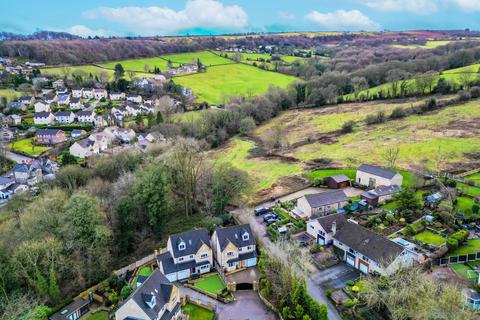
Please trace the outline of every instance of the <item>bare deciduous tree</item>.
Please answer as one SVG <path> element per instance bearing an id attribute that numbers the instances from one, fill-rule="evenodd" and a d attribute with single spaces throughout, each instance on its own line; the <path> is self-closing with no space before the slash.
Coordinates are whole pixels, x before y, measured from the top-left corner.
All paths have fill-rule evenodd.
<path id="1" fill-rule="evenodd" d="M 400 150 L 399 149 L 398 147 L 391 147 L 384 151 L 383 157 L 387 162 L 387 166 L 392 169 L 395 168 L 395 165 L 398 159 Z"/>

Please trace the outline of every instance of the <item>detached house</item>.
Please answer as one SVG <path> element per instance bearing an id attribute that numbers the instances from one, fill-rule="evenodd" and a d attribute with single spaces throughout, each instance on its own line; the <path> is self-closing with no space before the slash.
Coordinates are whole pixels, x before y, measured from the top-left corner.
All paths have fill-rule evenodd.
<path id="1" fill-rule="evenodd" d="M 124 92 L 113 92 L 109 94 L 110 100 L 114 101 L 123 100 L 127 97 L 126 96 Z"/>
<path id="2" fill-rule="evenodd" d="M 70 154 L 76 157 L 81 158 L 85 158 L 90 157 L 90 156 L 99 154 L 99 147 L 97 143 L 96 142 L 89 139 L 83 139 L 76 142 L 70 146 L 69 150 Z"/>
<path id="3" fill-rule="evenodd" d="M 178 287 L 174 285 L 157 269 L 116 309 L 115 316 L 115 320 L 176 320 L 181 314 L 180 295 Z"/>
<path id="4" fill-rule="evenodd" d="M 36 137 L 37 141 L 39 144 L 48 145 L 53 145 L 61 143 L 67 141 L 67 139 L 64 131 L 56 129 L 42 129 L 37 131 Z"/>
<path id="5" fill-rule="evenodd" d="M 376 272 L 382 275 L 389 275 L 401 268 L 410 267 L 415 263 L 415 259 L 414 254 L 399 244 L 389 239 L 383 237 L 359 225 L 355 222 L 349 220 L 340 228 L 337 227 L 337 231 L 333 236 L 334 242 L 334 246 L 341 250 L 341 257 L 348 264 L 364 273 L 371 273 Z"/>
<path id="6" fill-rule="evenodd" d="M 57 102 L 58 99 L 56 95 L 54 94 L 48 94 L 44 96 L 44 101 L 49 104 L 51 104 Z"/>
<path id="7" fill-rule="evenodd" d="M 167 244 L 167 249 L 157 257 L 157 262 L 162 273 L 171 281 L 185 280 L 191 276 L 209 272 L 213 266 L 213 253 L 211 248 L 209 235 L 207 229 L 200 229 L 169 236 Z"/>
<path id="8" fill-rule="evenodd" d="M 89 88 L 83 88 L 82 91 L 82 97 L 89 100 L 94 98 L 94 93 L 93 89 Z"/>
<path id="9" fill-rule="evenodd" d="M 18 101 L 23 105 L 33 105 L 35 101 L 35 98 L 31 96 L 23 96 L 18 99 Z"/>
<path id="10" fill-rule="evenodd" d="M 75 115 L 73 112 L 69 111 L 60 111 L 62 112 L 57 112 L 54 114 L 56 122 L 62 124 L 69 124 L 74 122 L 75 120 Z"/>
<path id="11" fill-rule="evenodd" d="M 95 119 L 95 115 L 93 111 L 81 111 L 76 113 L 77 118 L 79 123 L 93 123 Z"/>
<path id="12" fill-rule="evenodd" d="M 299 218 L 305 219 L 310 217 L 314 215 L 322 216 L 334 212 L 343 207 L 348 203 L 348 198 L 345 193 L 341 190 L 331 191 L 314 194 L 308 194 L 298 199 L 297 206 L 293 212 L 300 217 Z"/>
<path id="13" fill-rule="evenodd" d="M 345 224 L 347 220 L 343 214 L 337 214 L 339 213 L 320 217 L 316 216 L 312 216 L 310 220 L 307 223 L 307 233 L 311 236 L 316 239 L 316 243 L 320 245 L 333 244 L 333 237 L 340 228 Z"/>
<path id="14" fill-rule="evenodd" d="M 374 206 L 385 203 L 386 202 L 392 199 L 394 194 L 399 192 L 401 191 L 401 187 L 397 185 L 391 185 L 389 186 L 380 186 L 372 190 L 366 192 L 361 195 L 361 198 L 367 201 L 368 204 Z"/>
<path id="15" fill-rule="evenodd" d="M 376 166 L 366 164 L 362 164 L 357 170 L 356 177 L 356 182 L 360 185 L 366 186 L 370 188 L 375 188 L 379 186 L 389 186 L 394 185 L 401 186 L 403 181 L 403 177 L 398 173 Z"/>
<path id="16" fill-rule="evenodd" d="M 142 96 L 140 95 L 128 95 L 127 97 L 127 101 L 140 104 L 143 100 L 142 101 Z"/>
<path id="17" fill-rule="evenodd" d="M 72 97 L 70 100 L 69 107 L 70 105 L 70 109 L 75 110 L 83 109 L 84 107 L 83 103 L 81 102 L 81 98 Z"/>
<path id="18" fill-rule="evenodd" d="M 83 89 L 79 88 L 75 88 L 77 89 L 72 89 L 72 97 L 77 98 L 82 98 L 83 96 Z"/>
<path id="19" fill-rule="evenodd" d="M 41 112 L 49 112 L 51 111 L 50 104 L 40 101 L 39 101 L 34 104 L 34 108 L 36 113 Z"/>
<path id="20" fill-rule="evenodd" d="M 58 104 L 61 105 L 69 105 L 70 103 L 70 94 L 66 93 L 62 94 L 59 94 L 58 97 Z"/>
<path id="21" fill-rule="evenodd" d="M 90 135 L 88 139 L 89 139 L 96 142 L 100 151 L 103 151 L 107 149 L 110 143 L 110 141 L 106 134 L 101 133 L 94 133 Z"/>
<path id="22" fill-rule="evenodd" d="M 104 89 L 94 89 L 93 91 L 94 97 L 97 100 L 101 100 L 99 99 L 105 98 L 105 100 L 108 96 L 108 94 L 106 90 Z"/>
<path id="23" fill-rule="evenodd" d="M 47 125 L 54 124 L 55 118 L 53 114 L 49 112 L 38 112 L 36 113 L 35 113 L 33 118 L 34 120 L 34 124 L 39 125 Z"/>
<path id="24" fill-rule="evenodd" d="M 217 228 L 212 235 L 212 246 L 218 265 L 227 272 L 242 268 L 252 267 L 257 264 L 256 242 L 253 235 L 249 224 L 222 228 Z"/>

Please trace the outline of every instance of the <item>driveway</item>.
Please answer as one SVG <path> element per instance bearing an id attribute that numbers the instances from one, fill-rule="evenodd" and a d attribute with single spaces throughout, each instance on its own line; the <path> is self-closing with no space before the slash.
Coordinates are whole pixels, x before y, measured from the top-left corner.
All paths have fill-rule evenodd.
<path id="1" fill-rule="evenodd" d="M 16 153 L 10 151 L 6 151 L 5 154 L 6 158 L 17 163 L 29 163 L 34 160 L 33 158 L 29 157 Z"/>
<path id="2" fill-rule="evenodd" d="M 360 272 L 352 267 L 342 262 L 327 269 L 312 273 L 310 277 L 313 283 L 326 289 L 334 288 L 332 289 L 339 289 L 345 286 L 347 281 L 351 280 L 355 280 L 359 278 Z"/>
<path id="3" fill-rule="evenodd" d="M 227 276 L 227 280 L 230 282 L 235 282 L 238 284 L 242 283 L 246 283 L 253 284 L 254 281 L 258 281 L 259 277 L 259 272 L 258 267 L 255 266 L 239 272 L 237 272 Z"/>
<path id="4" fill-rule="evenodd" d="M 233 303 L 217 305 L 217 319 L 220 320 L 269 320 L 277 320 L 277 315 L 265 306 L 258 296 L 256 292 L 250 290 L 248 291 L 237 291 L 235 294 L 235 300 Z"/>

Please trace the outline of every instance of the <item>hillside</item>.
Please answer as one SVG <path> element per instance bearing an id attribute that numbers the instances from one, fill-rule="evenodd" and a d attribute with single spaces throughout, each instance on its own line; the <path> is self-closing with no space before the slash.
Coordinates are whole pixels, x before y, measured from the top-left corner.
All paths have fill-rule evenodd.
<path id="1" fill-rule="evenodd" d="M 279 179 L 285 180 L 286 176 L 299 175 L 311 168 L 320 166 L 329 167 L 354 167 L 363 162 L 382 165 L 386 164 L 384 157 L 385 150 L 395 146 L 399 148 L 398 167 L 419 172 L 426 172 L 434 169 L 437 164 L 435 159 L 441 159 L 445 164 L 445 169 L 460 169 L 465 167 L 464 163 L 478 164 L 478 160 L 472 157 L 480 147 L 480 115 L 479 100 L 430 112 L 423 115 L 413 115 L 397 120 L 389 120 L 385 123 L 367 126 L 364 122 L 366 116 L 382 111 L 388 116 L 392 110 L 399 107 L 404 108 L 422 104 L 426 100 L 409 100 L 400 102 L 384 103 L 376 102 L 341 105 L 334 107 L 287 111 L 270 122 L 258 127 L 250 138 L 246 139 L 235 138 L 223 149 L 212 154 L 212 158 L 218 161 L 230 161 L 237 167 L 248 172 L 254 182 L 253 191 L 259 195 L 278 183 Z M 267 147 L 269 138 L 277 130 L 281 130 L 285 148 L 272 150 Z M 351 120 L 357 122 L 353 133 L 342 134 L 339 130 L 344 122 Z M 446 101 L 452 97 L 445 97 Z"/>

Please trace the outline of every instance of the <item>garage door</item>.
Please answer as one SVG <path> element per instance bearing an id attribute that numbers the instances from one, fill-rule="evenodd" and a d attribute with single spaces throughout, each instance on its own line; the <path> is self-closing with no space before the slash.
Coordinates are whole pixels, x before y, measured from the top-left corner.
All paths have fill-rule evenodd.
<path id="1" fill-rule="evenodd" d="M 346 260 L 347 264 L 348 264 L 354 267 L 355 265 L 355 258 L 351 256 L 350 256 L 347 254 Z"/>
<path id="2" fill-rule="evenodd" d="M 368 264 L 364 262 L 361 260 L 359 260 L 359 270 L 364 273 L 368 274 L 369 270 L 368 269 Z"/>
<path id="3" fill-rule="evenodd" d="M 190 271 L 188 270 L 182 270 L 184 271 L 179 271 L 178 274 L 178 280 L 182 280 L 188 278 L 190 274 Z"/>
<path id="4" fill-rule="evenodd" d="M 252 258 L 247 260 L 246 261 L 246 267 L 251 267 L 256 265 L 257 260 L 256 258 Z"/>

